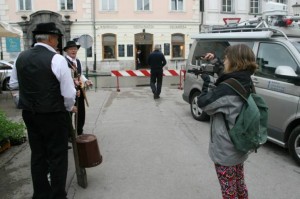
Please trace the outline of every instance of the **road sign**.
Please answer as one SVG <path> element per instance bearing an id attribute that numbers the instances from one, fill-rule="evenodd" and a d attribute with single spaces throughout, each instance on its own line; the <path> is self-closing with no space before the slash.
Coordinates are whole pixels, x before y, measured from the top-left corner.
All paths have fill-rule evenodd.
<path id="1" fill-rule="evenodd" d="M 86 77 L 88 77 L 88 73 L 87 58 L 87 49 L 91 47 L 92 47 L 93 43 L 93 39 L 90 35 L 84 34 L 85 35 L 81 35 L 78 40 L 78 42 L 81 46 L 82 47 L 86 49 L 85 56 L 86 72 Z"/>
<path id="2" fill-rule="evenodd" d="M 86 34 L 82 35 L 81 35 L 78 40 L 78 42 L 81 46 L 82 47 L 86 49 L 91 47 L 93 44 L 93 39 L 90 35 Z"/>

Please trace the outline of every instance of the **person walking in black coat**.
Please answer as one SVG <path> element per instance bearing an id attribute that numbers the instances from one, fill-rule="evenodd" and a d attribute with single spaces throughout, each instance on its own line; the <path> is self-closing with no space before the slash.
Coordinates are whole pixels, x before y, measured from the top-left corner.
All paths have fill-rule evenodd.
<path id="1" fill-rule="evenodd" d="M 154 95 L 154 99 L 156 99 L 160 98 L 161 89 L 162 85 L 163 75 L 163 68 L 166 64 L 167 63 L 165 57 L 161 51 L 160 50 L 160 45 L 155 45 L 154 51 L 149 55 L 148 59 L 148 63 L 150 66 L 151 71 L 150 84 L 151 89 Z"/>

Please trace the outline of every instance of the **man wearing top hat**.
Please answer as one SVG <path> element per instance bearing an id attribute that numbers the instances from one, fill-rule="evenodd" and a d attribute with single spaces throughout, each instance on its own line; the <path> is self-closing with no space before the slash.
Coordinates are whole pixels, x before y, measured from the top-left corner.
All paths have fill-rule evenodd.
<path id="1" fill-rule="evenodd" d="M 82 65 L 79 59 L 76 58 L 78 50 L 81 47 L 74 41 L 68 41 L 66 45 L 63 49 L 66 53 L 66 59 L 68 63 L 69 68 L 73 69 L 72 70 L 72 74 L 76 88 L 79 93 L 78 98 L 77 96 L 75 105 L 76 103 L 78 110 L 77 117 L 77 132 L 80 136 L 83 132 L 83 127 L 85 123 L 85 104 L 84 104 L 87 99 L 86 100 L 85 90 L 84 86 L 91 86 L 92 82 L 86 78 L 83 74 L 82 69 Z"/>
<path id="2" fill-rule="evenodd" d="M 57 54 L 55 50 L 58 44 L 58 40 L 62 35 L 60 31 L 54 23 L 39 23 L 33 33 L 37 42 L 31 49 L 21 52 L 16 61 L 12 74 L 10 84 L 11 87 L 19 87 L 20 98 L 18 106 L 22 111 L 22 116 L 27 128 L 30 147 L 31 149 L 31 170 L 33 186 L 33 199 L 65 199 L 67 195 L 65 189 L 68 166 L 68 135 L 70 124 L 70 116 L 66 113 L 78 111 L 74 105 L 76 93 L 73 80 L 66 59 L 61 55 Z M 51 184 L 48 182 L 47 175 L 50 171 Z"/>

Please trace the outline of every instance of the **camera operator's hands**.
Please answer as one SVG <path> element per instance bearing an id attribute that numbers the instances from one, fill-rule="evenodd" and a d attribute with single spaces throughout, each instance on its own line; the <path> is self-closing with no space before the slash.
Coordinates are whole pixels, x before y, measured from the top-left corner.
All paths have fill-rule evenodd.
<path id="1" fill-rule="evenodd" d="M 209 75 L 204 73 L 205 74 L 201 74 L 201 78 L 202 78 L 204 82 L 210 82 L 210 78 Z"/>
<path id="2" fill-rule="evenodd" d="M 212 53 L 206 53 L 203 57 L 202 59 L 205 60 L 209 61 L 214 59 L 215 57 L 216 56 Z"/>
<path id="3" fill-rule="evenodd" d="M 202 92 L 207 92 L 211 84 L 212 85 L 214 82 L 214 78 L 211 76 L 207 74 L 203 73 L 201 76 L 201 77 L 203 80 Z"/>

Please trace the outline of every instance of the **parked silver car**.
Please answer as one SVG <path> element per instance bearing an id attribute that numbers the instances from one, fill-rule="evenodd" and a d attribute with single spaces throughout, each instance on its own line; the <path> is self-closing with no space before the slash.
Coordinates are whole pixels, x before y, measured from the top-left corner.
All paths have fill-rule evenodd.
<path id="1" fill-rule="evenodd" d="M 252 48 L 255 54 L 259 68 L 257 72 L 252 76 L 252 80 L 256 88 L 256 92 L 264 98 L 269 107 L 268 136 L 268 140 L 288 149 L 293 158 L 300 164 L 300 70 L 300 29 L 283 27 L 263 28 L 244 28 L 240 27 L 233 28 L 229 29 L 221 29 L 199 34 L 194 36 L 194 42 L 191 48 L 186 67 L 187 72 L 184 83 L 183 99 L 190 104 L 191 114 L 197 120 L 202 121 L 207 119 L 208 115 L 197 106 L 196 98 L 201 92 L 203 80 L 189 70 L 202 67 L 205 65 L 199 57 L 208 52 L 214 52 L 219 58 L 223 59 L 223 53 L 226 47 L 235 44 L 242 43 L 247 45 Z"/>
<path id="2" fill-rule="evenodd" d="M 8 84 L 9 84 L 10 76 L 12 72 L 13 64 L 12 62 L 4 61 L 5 60 L 0 60 L 0 90 L 1 90 L 5 91 L 9 89 Z"/>

